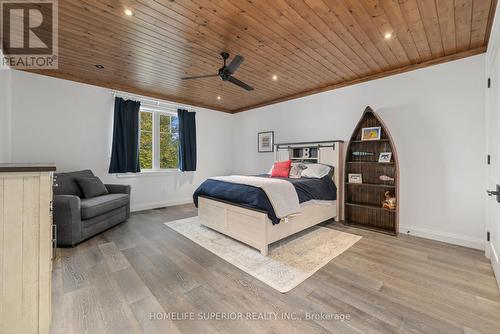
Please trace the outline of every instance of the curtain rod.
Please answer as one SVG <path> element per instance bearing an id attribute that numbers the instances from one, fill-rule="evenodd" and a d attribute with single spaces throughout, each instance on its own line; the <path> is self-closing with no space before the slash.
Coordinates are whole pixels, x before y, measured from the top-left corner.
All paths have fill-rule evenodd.
<path id="1" fill-rule="evenodd" d="M 186 105 L 184 104 L 178 104 L 171 102 L 166 101 L 157 99 L 148 98 L 140 95 L 129 93 L 118 91 L 110 91 L 110 92 L 114 97 L 131 98 L 147 104 L 149 103 L 155 105 L 159 107 L 164 106 L 170 106 L 176 108 L 182 108 L 189 109 L 193 110 L 193 106 Z"/>
<path id="2" fill-rule="evenodd" d="M 338 142 L 340 143 L 344 143 L 344 141 L 342 140 L 326 140 L 322 141 L 317 141 L 303 142 L 299 142 L 281 143 L 274 144 L 277 146 L 282 146 L 289 145 L 287 146 L 294 145 L 304 145 L 317 144 L 334 143 Z"/>

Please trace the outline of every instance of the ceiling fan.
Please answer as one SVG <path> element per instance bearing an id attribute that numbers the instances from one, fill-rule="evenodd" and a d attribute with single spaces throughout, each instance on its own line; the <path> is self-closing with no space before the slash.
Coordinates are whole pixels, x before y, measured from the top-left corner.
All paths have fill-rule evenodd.
<path id="1" fill-rule="evenodd" d="M 234 77 L 233 75 L 244 61 L 244 57 L 237 55 L 233 58 L 230 64 L 226 66 L 226 62 L 229 57 L 229 53 L 225 52 L 221 52 L 221 56 L 225 64 L 218 70 L 218 74 L 203 75 L 199 76 L 182 77 L 181 80 L 188 80 L 206 78 L 219 76 L 223 81 L 228 81 L 248 91 L 254 90 L 254 88 L 247 84 Z"/>

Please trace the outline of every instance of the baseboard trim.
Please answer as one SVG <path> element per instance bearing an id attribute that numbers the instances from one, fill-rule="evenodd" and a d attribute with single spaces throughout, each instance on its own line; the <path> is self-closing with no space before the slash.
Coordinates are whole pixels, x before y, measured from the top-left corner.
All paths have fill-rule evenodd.
<path id="1" fill-rule="evenodd" d="M 488 242 L 486 246 L 490 254 L 490 259 L 495 276 L 499 290 L 500 292 L 500 265 L 498 255 L 492 243 Z"/>
<path id="2" fill-rule="evenodd" d="M 496 251 L 496 250 L 491 242 L 488 243 L 490 250 L 490 254 L 494 255 L 493 256 L 491 260 L 495 262 L 493 263 L 499 264 L 499 260 L 498 255 Z"/>
<path id="3" fill-rule="evenodd" d="M 484 251 L 486 244 L 483 240 L 462 235 L 427 229 L 410 226 L 399 226 L 399 233 L 406 234 L 429 239 L 466 247 L 482 250 Z M 161 202 L 136 205 L 132 206 L 131 211 L 135 212 L 160 208 L 179 205 L 188 204 L 193 202 L 192 197 L 181 199 Z M 496 255 L 495 249 L 493 249 L 494 254 Z"/>
<path id="4" fill-rule="evenodd" d="M 472 238 L 467 236 L 461 235 L 445 232 L 410 226 L 399 226 L 399 233 L 406 234 L 429 239 L 448 243 L 461 246 L 482 250 L 485 251 L 485 241 L 477 238 Z"/>
<path id="5" fill-rule="evenodd" d="M 136 205 L 132 205 L 131 210 L 133 212 L 148 210 L 166 207 L 180 205 L 192 203 L 193 201 L 192 197 L 188 197 L 190 198 L 187 198 L 175 200 L 160 202 L 144 204 Z"/>

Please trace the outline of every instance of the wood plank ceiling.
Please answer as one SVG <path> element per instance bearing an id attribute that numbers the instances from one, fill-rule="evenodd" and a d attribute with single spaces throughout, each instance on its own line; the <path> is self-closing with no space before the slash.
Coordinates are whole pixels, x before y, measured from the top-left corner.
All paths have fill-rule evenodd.
<path id="1" fill-rule="evenodd" d="M 59 71 L 37 71 L 44 74 L 179 102 L 230 112 L 239 112 L 247 109 L 437 63 L 484 52 L 488 41 L 496 0 L 199 0 L 145 0 L 127 1 L 105 0 L 59 0 Z M 180 81 L 183 76 L 216 73 L 222 62 L 219 55 L 220 51 L 228 51 L 231 55 L 240 54 L 246 59 L 235 76 L 255 87 L 254 91 L 248 92 L 218 78 L 211 78 L 189 81 Z M 132 16 L 124 15 L 126 8 L 133 12 Z M 98 70 L 94 64 L 102 64 L 105 69 Z M 273 75 L 279 78 L 275 81 L 271 80 Z"/>

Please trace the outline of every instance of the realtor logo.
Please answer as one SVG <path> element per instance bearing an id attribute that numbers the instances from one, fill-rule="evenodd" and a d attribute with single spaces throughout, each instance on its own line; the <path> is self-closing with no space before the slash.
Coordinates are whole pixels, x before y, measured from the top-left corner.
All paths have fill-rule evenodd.
<path id="1" fill-rule="evenodd" d="M 0 68 L 5 68 L 9 67 L 17 69 L 57 69 L 58 65 L 58 0 L 19 0 L 15 1 L 11 0 L 0 0 L 1 34 L 1 46 L 2 48 Z"/>

